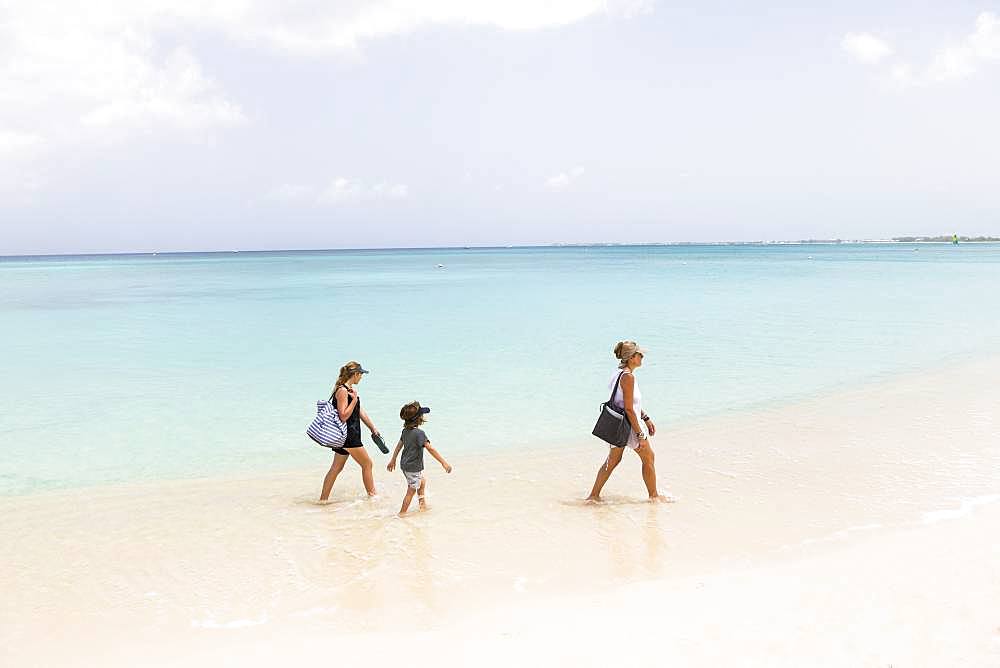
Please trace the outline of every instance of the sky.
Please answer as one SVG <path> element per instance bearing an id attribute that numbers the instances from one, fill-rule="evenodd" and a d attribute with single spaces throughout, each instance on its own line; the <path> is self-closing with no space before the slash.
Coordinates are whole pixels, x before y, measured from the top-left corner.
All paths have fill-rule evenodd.
<path id="1" fill-rule="evenodd" d="M 651 0 L 422 0 L 306 1 L 193 0 L 0 1 L 0 254 L 762 240 L 1000 233 L 1000 1 L 840 2 L 805 9 L 792 3 L 658 2 Z"/>

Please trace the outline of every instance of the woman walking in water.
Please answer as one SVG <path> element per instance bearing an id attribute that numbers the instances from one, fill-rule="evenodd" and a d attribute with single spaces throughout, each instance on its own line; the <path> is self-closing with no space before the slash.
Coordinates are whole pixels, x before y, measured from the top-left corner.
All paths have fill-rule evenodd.
<path id="1" fill-rule="evenodd" d="M 334 483 L 351 456 L 361 466 L 363 483 L 369 496 L 376 495 L 373 477 L 373 462 L 364 448 L 361 438 L 361 421 L 367 426 L 374 437 L 380 433 L 362 407 L 356 386 L 367 372 L 358 361 L 350 361 L 340 369 L 339 376 L 333 392 L 333 399 L 340 418 L 347 427 L 346 439 L 342 448 L 334 448 L 334 460 L 324 479 L 320 501 L 328 500 Z"/>
<path id="2" fill-rule="evenodd" d="M 627 444 L 621 447 L 611 446 L 608 457 L 599 470 L 592 490 L 587 501 L 601 501 L 600 493 L 611 474 L 620 462 L 626 447 L 634 450 L 638 455 L 642 463 L 642 475 L 650 500 L 673 501 L 673 497 L 660 495 L 657 489 L 654 454 L 648 437 L 655 435 L 656 427 L 652 420 L 642 409 L 642 395 L 635 377 L 635 371 L 643 364 L 644 350 L 633 341 L 619 341 L 614 348 L 614 353 L 620 364 L 608 386 L 610 391 L 618 382 L 618 387 L 613 398 L 613 404 L 623 410 L 632 428 Z"/>

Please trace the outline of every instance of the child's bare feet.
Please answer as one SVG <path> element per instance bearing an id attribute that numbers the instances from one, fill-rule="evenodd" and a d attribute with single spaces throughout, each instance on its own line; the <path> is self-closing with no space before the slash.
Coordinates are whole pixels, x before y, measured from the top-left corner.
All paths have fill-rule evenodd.
<path id="1" fill-rule="evenodd" d="M 602 503 L 602 498 L 598 495 L 589 495 L 585 500 L 586 503 L 592 503 L 590 504 L 598 503 Z"/>
<path id="2" fill-rule="evenodd" d="M 668 493 L 658 494 L 657 496 L 653 496 L 649 497 L 649 501 L 655 503 L 675 503 L 678 499 L 672 495 Z"/>

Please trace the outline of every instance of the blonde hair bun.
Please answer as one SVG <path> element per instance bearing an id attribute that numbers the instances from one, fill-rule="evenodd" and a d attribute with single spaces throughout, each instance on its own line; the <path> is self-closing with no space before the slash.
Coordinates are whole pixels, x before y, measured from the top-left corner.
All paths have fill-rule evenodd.
<path id="1" fill-rule="evenodd" d="M 629 360 L 637 353 L 642 351 L 636 342 L 631 340 L 618 341 L 614 348 L 614 353 L 616 357 L 620 362 L 619 367 L 624 368 Z"/>
<path id="2" fill-rule="evenodd" d="M 623 360 L 630 358 L 635 352 L 637 345 L 635 341 L 627 340 L 622 340 L 617 342 L 614 348 L 614 354 L 618 360 Z"/>

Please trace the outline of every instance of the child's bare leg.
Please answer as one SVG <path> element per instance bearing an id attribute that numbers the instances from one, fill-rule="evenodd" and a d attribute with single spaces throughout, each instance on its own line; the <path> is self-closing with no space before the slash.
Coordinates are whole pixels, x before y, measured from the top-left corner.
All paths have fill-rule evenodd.
<path id="1" fill-rule="evenodd" d="M 402 503 L 402 505 L 399 514 L 400 516 L 404 515 L 407 511 L 412 500 L 413 496 L 415 492 L 412 488 L 408 487 Z"/>
<path id="2" fill-rule="evenodd" d="M 417 491 L 418 499 L 418 506 L 420 510 L 426 510 L 427 508 L 425 496 L 425 486 L 426 480 L 422 478 L 419 487 Z"/>

